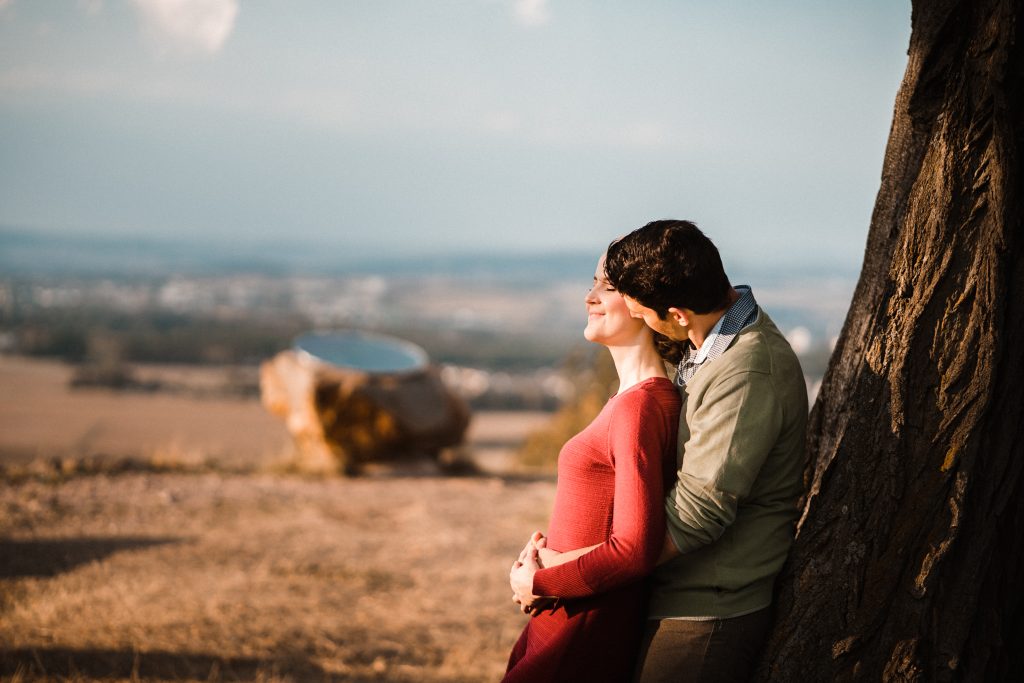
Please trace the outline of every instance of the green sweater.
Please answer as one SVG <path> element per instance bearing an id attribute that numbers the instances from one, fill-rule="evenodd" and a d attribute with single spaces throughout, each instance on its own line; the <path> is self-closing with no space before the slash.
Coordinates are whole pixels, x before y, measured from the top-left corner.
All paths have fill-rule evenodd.
<path id="1" fill-rule="evenodd" d="M 654 571 L 650 618 L 740 616 L 770 605 L 774 580 L 785 560 L 792 541 L 802 486 L 808 404 L 803 374 L 791 346 L 765 313 L 760 312 L 755 322 L 739 332 L 725 352 L 702 367 L 681 391 L 683 404 L 679 428 L 678 479 L 665 500 L 669 534 L 682 554 Z"/>

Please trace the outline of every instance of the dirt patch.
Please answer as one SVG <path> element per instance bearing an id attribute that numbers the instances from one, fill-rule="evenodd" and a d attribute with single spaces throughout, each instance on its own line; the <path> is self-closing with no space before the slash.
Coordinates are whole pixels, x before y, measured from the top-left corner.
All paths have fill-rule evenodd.
<path id="1" fill-rule="evenodd" d="M 37 460 L 97 458 L 156 460 L 167 463 L 195 464 L 207 459 L 233 468 L 287 459 L 292 453 L 291 440 L 282 422 L 267 413 L 255 398 L 196 397 L 174 394 L 139 394 L 100 389 L 73 389 L 69 386 L 73 368 L 62 363 L 0 356 L 0 448 L 0 459 L 5 463 L 25 463 Z M 194 368 L 189 374 L 219 376 L 222 370 Z"/>

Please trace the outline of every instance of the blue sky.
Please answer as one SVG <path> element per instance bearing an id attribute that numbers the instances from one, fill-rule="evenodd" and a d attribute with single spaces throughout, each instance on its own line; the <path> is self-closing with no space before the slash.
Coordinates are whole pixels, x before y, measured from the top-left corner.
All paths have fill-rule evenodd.
<path id="1" fill-rule="evenodd" d="M 910 3 L 902 0 L 741 2 L 530 0 L 287 1 L 283 0 L 0 0 L 0 226 L 34 231 L 272 245 L 294 241 L 337 252 L 340 257 L 580 249 L 600 250 L 611 238 L 655 218 L 680 217 L 698 221 L 729 259 L 797 266 L 810 262 L 856 267 L 861 259 L 910 31 Z"/>

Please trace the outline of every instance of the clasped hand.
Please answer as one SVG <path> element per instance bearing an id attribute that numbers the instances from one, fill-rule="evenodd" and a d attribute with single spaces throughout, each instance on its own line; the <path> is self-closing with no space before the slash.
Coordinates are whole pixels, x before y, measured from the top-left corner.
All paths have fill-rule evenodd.
<path id="1" fill-rule="evenodd" d="M 513 592 L 513 602 L 520 605 L 521 610 L 527 614 L 535 615 L 541 610 L 554 603 L 554 598 L 537 596 L 533 594 L 533 581 L 535 572 L 544 567 L 543 556 L 552 552 L 546 549 L 546 537 L 538 531 L 533 534 L 512 566 L 510 573 L 510 585 Z"/>

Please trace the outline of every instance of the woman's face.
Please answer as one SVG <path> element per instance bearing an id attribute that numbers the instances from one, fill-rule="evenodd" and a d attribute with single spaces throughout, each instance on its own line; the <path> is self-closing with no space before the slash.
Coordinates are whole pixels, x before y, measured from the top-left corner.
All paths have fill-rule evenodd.
<path id="1" fill-rule="evenodd" d="M 622 297 L 607 281 L 604 269 L 605 259 L 602 255 L 597 264 L 592 287 L 585 297 L 588 320 L 583 334 L 587 340 L 609 346 L 634 344 L 644 336 L 650 334 L 643 320 L 633 316 Z"/>

